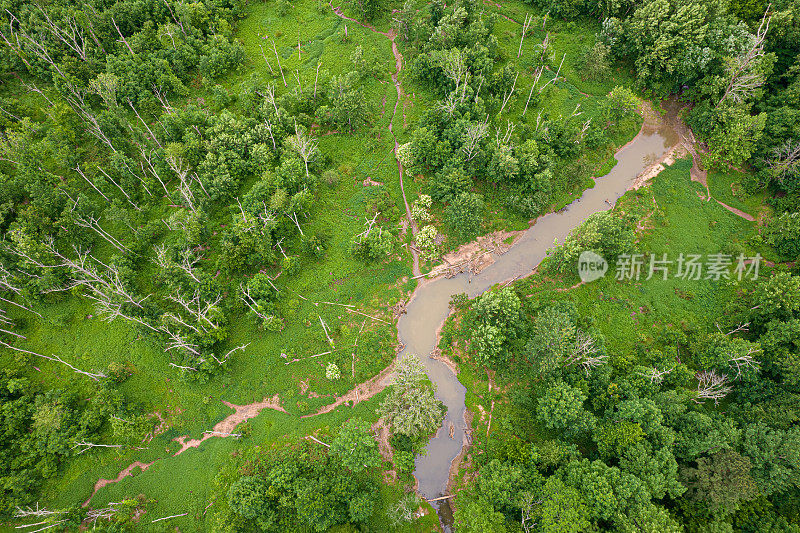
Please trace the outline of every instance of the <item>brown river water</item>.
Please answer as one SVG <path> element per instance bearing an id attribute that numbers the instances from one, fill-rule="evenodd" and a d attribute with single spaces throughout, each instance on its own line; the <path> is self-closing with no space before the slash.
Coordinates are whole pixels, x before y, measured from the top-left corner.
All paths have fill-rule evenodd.
<path id="1" fill-rule="evenodd" d="M 437 331 L 449 314 L 449 303 L 452 295 L 464 292 L 472 299 L 498 283 L 530 275 L 543 259 L 556 240 L 562 243 L 568 234 L 594 213 L 611 209 L 616 202 L 631 186 L 635 178 L 677 143 L 678 137 L 673 127 L 654 113 L 646 113 L 647 119 L 639 134 L 616 153 L 617 164 L 607 175 L 597 178 L 594 186 L 562 210 L 539 217 L 533 226 L 524 233 L 506 253 L 494 257 L 494 262 L 476 275 L 471 276 L 466 272 L 451 278 L 438 278 L 420 285 L 414 293 L 407 307 L 407 313 L 401 316 L 398 322 L 399 339 L 405 346 L 401 355 L 406 352 L 418 354 L 436 388 L 436 396 L 448 409 L 442 427 L 426 446 L 427 453 L 417 457 L 414 475 L 418 482 L 418 495 L 430 500 L 447 494 L 451 466 L 467 443 L 465 394 L 466 390 L 448 366 L 430 356 L 438 342 Z M 452 531 L 452 513 L 448 499 L 431 503 L 437 509 L 443 529 L 447 532 Z M 454 430 L 451 438 L 450 432 L 451 424 Z"/>

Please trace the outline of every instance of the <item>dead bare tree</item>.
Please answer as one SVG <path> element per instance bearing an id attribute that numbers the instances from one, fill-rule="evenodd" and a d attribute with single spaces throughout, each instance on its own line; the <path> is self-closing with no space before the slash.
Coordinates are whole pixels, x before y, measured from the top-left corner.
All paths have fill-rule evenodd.
<path id="1" fill-rule="evenodd" d="M 204 334 L 219 329 L 219 325 L 215 320 L 221 313 L 218 305 L 222 298 L 220 293 L 212 300 L 205 300 L 201 295 L 199 290 L 195 290 L 191 298 L 183 295 L 180 290 L 176 289 L 175 293 L 166 297 L 177 304 L 187 312 L 194 320 L 198 327 Z"/>
<path id="2" fill-rule="evenodd" d="M 103 229 L 99 222 L 99 219 L 92 215 L 81 216 L 76 214 L 73 219 L 78 226 L 91 229 L 109 243 L 121 252 L 128 253 L 132 253 L 131 250 L 124 245 L 109 233 Z"/>
<path id="3" fill-rule="evenodd" d="M 376 212 L 372 220 L 366 219 L 366 228 L 363 232 L 359 234 L 354 237 L 355 242 L 359 244 L 363 243 L 369 236 L 371 232 L 377 221 L 377 217 L 381 212 Z M 379 226 L 379 230 L 383 230 Z"/>
<path id="4" fill-rule="evenodd" d="M 69 363 L 65 361 L 60 357 L 56 355 L 48 356 L 27 350 L 16 347 L 0 340 L 0 345 L 12 350 L 32 355 L 48 360 L 60 363 L 68 367 L 75 372 L 89 377 L 95 381 L 98 381 L 102 378 L 106 378 L 107 376 L 101 372 L 89 372 L 78 369 Z"/>
<path id="5" fill-rule="evenodd" d="M 541 87 L 538 92 L 541 93 L 548 85 L 552 83 L 554 84 L 559 78 L 560 71 L 563 65 L 566 56 L 566 52 L 562 58 L 561 62 L 555 74 L 555 76 Z"/>
<path id="6" fill-rule="evenodd" d="M 786 177 L 800 173 L 800 140 L 789 139 L 780 146 L 773 148 L 771 156 L 763 160 L 769 169 L 772 176 L 782 182 Z"/>
<path id="7" fill-rule="evenodd" d="M 522 45 L 526 34 L 530 26 L 533 21 L 533 15 L 527 14 L 523 25 L 517 57 L 519 58 L 521 54 Z"/>
<path id="8" fill-rule="evenodd" d="M 520 497 L 521 525 L 525 533 L 529 533 L 534 530 L 536 523 L 533 519 L 535 515 L 534 512 L 537 506 L 543 504 L 543 499 L 539 498 L 537 499 L 532 493 L 525 491 Z"/>
<path id="9" fill-rule="evenodd" d="M 317 142 L 318 141 L 302 130 L 298 129 L 297 124 L 295 119 L 295 135 L 288 138 L 287 141 L 290 146 L 299 154 L 305 165 L 306 176 L 309 176 L 308 162 L 316 157 L 318 151 Z"/>
<path id="10" fill-rule="evenodd" d="M 638 374 L 646 378 L 650 379 L 651 383 L 658 384 L 663 383 L 664 376 L 669 375 L 672 371 L 672 369 L 663 370 L 653 367 L 653 368 L 643 371 L 638 372 Z"/>
<path id="11" fill-rule="evenodd" d="M 538 83 L 541 77 L 544 67 L 540 66 L 536 69 L 534 77 L 534 81 L 529 92 L 529 95 L 526 101 L 525 107 L 521 117 L 525 116 L 534 89 Z"/>
<path id="12" fill-rule="evenodd" d="M 234 348 L 227 352 L 222 358 L 223 359 L 218 359 L 212 352 L 211 355 L 213 359 L 221 365 L 225 363 L 228 359 L 230 355 L 239 350 L 244 351 L 250 343 L 246 343 L 248 344 L 241 345 Z"/>
<path id="13" fill-rule="evenodd" d="M 760 24 L 747 49 L 731 60 L 726 71 L 729 81 L 723 95 L 717 103 L 717 109 L 728 97 L 736 103 L 741 103 L 751 96 L 755 90 L 763 85 L 766 79 L 765 73 L 758 69 L 759 60 L 765 55 L 764 51 L 765 41 L 772 16 L 769 12 L 772 4 L 768 4 Z"/>
<path id="14" fill-rule="evenodd" d="M 102 444 L 94 443 L 86 441 L 76 442 L 72 447 L 73 450 L 77 448 L 81 449 L 76 453 L 79 455 L 84 453 L 94 448 L 100 447 L 105 448 L 126 448 L 126 445 L 119 444 L 115 445 Z M 141 447 L 130 447 L 130 449 L 135 450 L 144 450 L 149 448 Z"/>
<path id="15" fill-rule="evenodd" d="M 582 331 L 578 330 L 575 336 L 575 342 L 573 352 L 564 361 L 565 366 L 578 366 L 582 368 L 588 376 L 591 369 L 605 363 L 608 356 L 605 354 L 600 354 L 593 338 Z"/>
<path id="16" fill-rule="evenodd" d="M 502 147 L 508 143 L 515 129 L 516 125 L 509 120 L 508 119 L 505 131 L 501 136 L 501 131 L 500 127 L 496 127 L 495 134 L 495 141 L 498 148 Z"/>
<path id="17" fill-rule="evenodd" d="M 149 134 L 151 138 L 156 144 L 159 148 L 163 148 L 161 144 L 158 139 L 144 120 L 141 116 L 136 108 L 133 104 L 130 99 L 126 99 L 129 106 L 134 112 L 138 119 L 142 124 L 145 128 Z"/>
<path id="18" fill-rule="evenodd" d="M 274 52 L 279 68 L 282 78 L 285 87 L 288 87 L 285 78 L 279 56 L 277 52 L 276 44 L 274 39 L 271 39 L 272 43 Z"/>
<path id="19" fill-rule="evenodd" d="M 478 122 L 471 125 L 470 126 L 465 133 L 465 141 L 462 147 L 462 151 L 464 152 L 467 161 L 471 161 L 480 151 L 480 143 L 488 134 L 489 129 L 487 122 Z"/>
<path id="20" fill-rule="evenodd" d="M 87 61 L 87 43 L 84 28 L 79 25 L 75 18 L 71 15 L 67 15 L 60 25 L 53 21 L 46 11 L 37 5 L 44 18 L 46 27 L 52 36 L 78 55 L 81 60 Z"/>
<path id="21" fill-rule="evenodd" d="M 266 56 L 266 54 L 261 43 L 259 43 L 259 47 L 261 51 L 262 57 L 264 60 L 270 72 L 273 76 L 275 75 L 274 71 L 271 66 Z"/>
<path id="22" fill-rule="evenodd" d="M 746 353 L 740 353 L 732 355 L 728 362 L 729 366 L 736 369 L 736 374 L 733 379 L 735 380 L 740 378 L 743 371 L 748 369 L 756 371 L 760 368 L 760 362 L 754 358 L 754 355 L 762 351 L 760 347 L 756 346 L 749 346 Z"/>
<path id="23" fill-rule="evenodd" d="M 505 94 L 503 98 L 503 102 L 499 111 L 498 116 L 502 113 L 504 109 L 514 92 L 519 74 L 518 72 L 515 76 L 511 89 Z"/>
<path id="24" fill-rule="evenodd" d="M 266 323 L 273 319 L 274 315 L 268 315 L 262 312 L 260 306 L 255 299 L 251 296 L 250 291 L 246 284 L 242 283 L 240 285 L 240 295 L 239 297 L 257 317 Z"/>
<path id="25" fill-rule="evenodd" d="M 116 22 L 112 16 L 111 20 L 112 24 L 116 30 L 120 38 L 118 41 L 124 43 L 132 57 L 135 57 L 136 55 L 123 35 Z"/>
<path id="26" fill-rule="evenodd" d="M 732 387 L 728 386 L 728 377 L 724 374 L 717 374 L 714 370 L 697 373 L 695 377 L 698 381 L 696 394 L 699 399 L 693 399 L 697 403 L 703 403 L 704 399 L 714 399 L 715 405 L 732 391 Z"/>

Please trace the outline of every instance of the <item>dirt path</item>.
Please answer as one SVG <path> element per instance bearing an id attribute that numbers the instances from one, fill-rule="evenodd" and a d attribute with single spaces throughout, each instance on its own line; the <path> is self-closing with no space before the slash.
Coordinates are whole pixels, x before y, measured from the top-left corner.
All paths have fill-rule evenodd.
<path id="1" fill-rule="evenodd" d="M 301 416 L 301 418 L 306 418 L 316 416 L 327 413 L 348 402 L 352 402 L 355 405 L 370 398 L 384 390 L 393 381 L 394 361 L 383 370 L 379 374 L 368 380 L 358 385 L 342 396 L 337 398 L 333 403 L 321 407 L 317 412 Z"/>
<path id="2" fill-rule="evenodd" d="M 380 31 L 368 24 L 358 21 L 343 14 L 340 6 L 335 8 L 330 1 L 329 4 L 334 14 L 345 20 L 350 21 L 363 27 L 377 34 L 382 35 L 389 39 L 391 43 L 392 52 L 395 59 L 396 70 L 391 76 L 397 92 L 397 97 L 389 124 L 389 130 L 394 139 L 394 153 L 397 160 L 400 187 L 404 202 L 408 221 L 412 232 L 412 236 L 416 236 L 418 232 L 418 228 L 416 223 L 412 217 L 410 207 L 404 189 L 404 169 L 401 162 L 397 157 L 397 150 L 399 146 L 396 136 L 393 131 L 393 122 L 396 116 L 398 106 L 403 98 L 404 94 L 399 77 L 403 67 L 403 58 L 397 47 L 396 40 L 396 33 L 392 30 L 385 32 Z M 416 276 L 421 273 L 419 263 L 419 253 L 412 247 L 408 247 L 412 255 L 413 265 L 413 275 Z"/>
<path id="3" fill-rule="evenodd" d="M 121 471 L 115 479 L 107 479 L 101 478 L 95 483 L 93 491 L 89 498 L 81 505 L 85 508 L 88 507 L 91 500 L 99 490 L 110 484 L 119 482 L 123 479 L 131 475 L 135 468 L 140 468 L 143 473 L 147 469 L 157 461 L 153 461 L 148 463 L 143 463 L 139 461 L 135 461 Z"/>
<path id="4" fill-rule="evenodd" d="M 277 394 L 271 398 L 265 399 L 261 402 L 254 403 L 241 406 L 226 401 L 222 401 L 223 404 L 235 410 L 235 412 L 224 419 L 213 427 L 212 431 L 208 431 L 199 439 L 194 439 L 187 441 L 188 436 L 183 436 L 173 439 L 183 447 L 172 456 L 178 456 L 190 448 L 196 448 L 203 442 L 213 437 L 227 437 L 231 435 L 236 427 L 241 423 L 257 416 L 263 409 L 267 408 L 286 413 L 286 411 L 280 404 L 280 399 Z"/>
<path id="5" fill-rule="evenodd" d="M 728 205 L 720 201 L 715 199 L 717 203 L 732 213 L 742 218 L 751 222 L 755 222 L 755 218 L 749 214 L 743 211 Z"/>
<path id="6" fill-rule="evenodd" d="M 199 439 L 194 439 L 187 441 L 188 435 L 172 439 L 180 444 L 182 448 L 169 457 L 178 456 L 190 448 L 196 448 L 203 442 L 213 437 L 227 437 L 232 436 L 233 431 L 239 424 L 256 416 L 264 409 L 272 409 L 286 413 L 285 409 L 280 405 L 280 399 L 277 394 L 271 398 L 250 404 L 242 405 L 236 405 L 223 400 L 222 403 L 235 411 L 213 427 L 212 431 L 208 431 Z M 92 499 L 99 490 L 110 484 L 119 482 L 131 475 L 134 469 L 138 467 L 143 471 L 147 470 L 150 466 L 161 459 L 157 459 L 149 463 L 134 462 L 120 472 L 115 479 L 100 479 L 95 483 L 93 491 L 89 498 L 83 503 L 83 507 L 88 507 Z"/>

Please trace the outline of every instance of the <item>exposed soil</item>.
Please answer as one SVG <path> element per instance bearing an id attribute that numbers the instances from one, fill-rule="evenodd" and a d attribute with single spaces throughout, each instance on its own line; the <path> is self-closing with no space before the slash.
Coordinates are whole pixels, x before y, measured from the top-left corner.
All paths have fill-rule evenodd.
<path id="1" fill-rule="evenodd" d="M 221 402 L 236 411 L 214 426 L 211 432 L 207 432 L 199 439 L 194 439 L 187 441 L 188 436 L 183 436 L 173 439 L 183 446 L 172 456 L 178 456 L 190 448 L 196 448 L 203 442 L 213 437 L 226 437 L 231 435 L 236 427 L 241 423 L 258 415 L 263 409 L 267 408 L 277 410 L 286 413 L 286 411 L 280 404 L 280 399 L 277 394 L 271 398 L 266 399 L 261 402 L 239 406 L 226 401 Z"/>
<path id="2" fill-rule="evenodd" d="M 456 250 L 441 257 L 443 262 L 433 268 L 424 278 L 427 283 L 440 276 L 451 277 L 461 272 L 468 271 L 473 274 L 477 274 L 496 260 L 492 253 L 501 255 L 513 245 L 513 240 L 526 231 L 498 231 L 479 237 L 475 240 L 461 246 Z M 508 245 L 504 241 L 512 237 L 512 242 Z"/>
<path id="3" fill-rule="evenodd" d="M 387 386 L 391 384 L 393 379 L 394 361 L 383 370 L 379 374 L 368 380 L 360 384 L 342 396 L 338 397 L 333 403 L 321 407 L 317 412 L 301 416 L 302 419 L 327 413 L 346 403 L 350 402 L 355 405 L 370 398 L 384 390 Z"/>
<path id="4" fill-rule="evenodd" d="M 728 205 L 720 201 L 715 199 L 717 203 L 732 213 L 744 219 L 752 222 L 756 219 L 751 215 L 743 211 Z"/>
<path id="5" fill-rule="evenodd" d="M 385 420 L 381 417 L 371 428 L 378 442 L 380 453 L 384 460 L 392 462 L 393 458 L 393 450 L 389 441 L 391 433 L 390 428 L 386 425 Z"/>
<path id="6" fill-rule="evenodd" d="M 179 455 L 188 449 L 197 447 L 206 440 L 213 437 L 225 437 L 230 436 L 234 429 L 241 423 L 258 415 L 260 411 L 266 408 L 277 410 L 286 413 L 285 409 L 280 404 L 280 399 L 277 394 L 271 398 L 256 403 L 239 406 L 226 401 L 221 402 L 236 411 L 214 426 L 210 432 L 206 432 L 202 438 L 186 441 L 188 435 L 175 438 L 174 440 L 181 444 L 181 449 L 172 455 L 173 457 Z M 121 471 L 115 479 L 99 479 L 95 484 L 91 496 L 84 502 L 83 507 L 88 507 L 91 500 L 98 491 L 109 484 L 116 483 L 131 475 L 133 471 L 137 467 L 144 471 L 160 459 L 157 459 L 149 463 L 143 463 L 137 460 Z"/>

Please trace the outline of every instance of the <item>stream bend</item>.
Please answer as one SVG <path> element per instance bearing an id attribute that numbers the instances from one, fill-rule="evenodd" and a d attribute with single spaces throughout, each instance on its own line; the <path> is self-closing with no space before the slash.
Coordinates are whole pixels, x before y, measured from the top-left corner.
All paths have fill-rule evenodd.
<path id="1" fill-rule="evenodd" d="M 677 142 L 677 136 L 671 120 L 662 119 L 658 114 L 645 110 L 645 122 L 639 134 L 614 155 L 618 162 L 608 174 L 595 180 L 595 186 L 562 210 L 539 217 L 506 253 L 494 256 L 494 262 L 476 275 L 460 274 L 451 278 L 438 278 L 421 284 L 414 292 L 404 314 L 398 319 L 398 333 L 401 346 L 405 345 L 400 355 L 407 353 L 417 353 L 436 388 L 436 396 L 448 408 L 443 425 L 426 446 L 427 453 L 416 458 L 414 475 L 417 481 L 419 495 L 430 500 L 446 494 L 452 464 L 467 443 L 467 431 L 465 397 L 466 390 L 449 367 L 431 356 L 438 342 L 438 330 L 448 315 L 451 295 L 464 292 L 472 299 L 496 284 L 513 278 L 529 276 L 543 259 L 555 240 L 563 242 L 570 231 L 578 226 L 594 213 L 611 209 L 616 202 L 630 187 L 637 176 L 664 156 Z M 449 503 L 445 500 L 432 503 L 436 508 L 445 531 L 451 531 L 452 520 Z"/>

